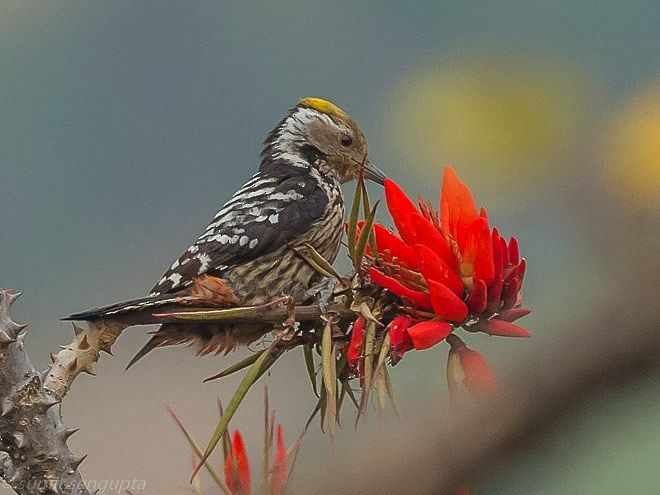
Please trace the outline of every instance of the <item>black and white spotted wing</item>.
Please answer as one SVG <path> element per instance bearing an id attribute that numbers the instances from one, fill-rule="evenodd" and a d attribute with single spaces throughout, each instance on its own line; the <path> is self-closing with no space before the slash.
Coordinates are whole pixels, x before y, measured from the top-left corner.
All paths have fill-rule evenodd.
<path id="1" fill-rule="evenodd" d="M 220 276 L 225 269 L 268 253 L 275 250 L 308 230 L 313 223 L 323 217 L 328 201 L 327 196 L 319 186 L 316 179 L 305 170 L 298 175 L 259 172 L 230 198 L 215 216 L 203 234 L 177 259 L 152 290 L 151 295 L 174 292 L 190 284 L 192 277 L 207 273 Z"/>

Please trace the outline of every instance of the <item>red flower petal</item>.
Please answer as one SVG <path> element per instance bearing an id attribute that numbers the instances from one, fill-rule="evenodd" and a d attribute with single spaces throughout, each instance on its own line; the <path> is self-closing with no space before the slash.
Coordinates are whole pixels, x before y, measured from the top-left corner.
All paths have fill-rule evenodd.
<path id="1" fill-rule="evenodd" d="M 406 330 L 413 324 L 413 319 L 407 315 L 399 315 L 392 320 L 388 327 L 390 336 L 391 346 L 391 350 L 390 355 L 393 365 L 397 363 L 403 356 L 403 354 L 413 348 L 413 344 Z"/>
<path id="2" fill-rule="evenodd" d="M 485 332 L 491 335 L 509 337 L 520 337 L 527 338 L 531 337 L 531 333 L 526 329 L 515 324 L 502 319 L 492 318 L 486 327 Z"/>
<path id="3" fill-rule="evenodd" d="M 249 462 L 244 442 L 241 434 L 239 430 L 235 430 L 231 444 L 231 451 L 225 460 L 225 476 L 227 484 L 231 491 L 243 495 L 249 495 L 251 492 L 251 478 Z"/>
<path id="4" fill-rule="evenodd" d="M 392 277 L 386 276 L 376 268 L 372 267 L 369 272 L 371 279 L 374 283 L 383 287 L 389 290 L 396 295 L 404 298 L 420 309 L 431 310 L 432 306 L 430 297 L 425 293 L 411 289 L 405 286 L 400 282 Z"/>
<path id="5" fill-rule="evenodd" d="M 500 302 L 503 285 L 503 280 L 501 276 L 497 276 L 493 281 L 488 287 L 488 298 L 489 302 Z"/>
<path id="6" fill-rule="evenodd" d="M 396 258 L 402 264 L 411 269 L 415 269 L 419 266 L 417 255 L 412 247 L 406 243 L 388 229 L 379 224 L 374 224 L 374 231 L 379 254 L 389 254 L 390 259 Z"/>
<path id="7" fill-rule="evenodd" d="M 429 348 L 443 340 L 453 331 L 453 327 L 448 322 L 439 320 L 432 320 L 428 321 L 422 321 L 408 328 L 407 333 L 411 340 L 413 345 L 416 350 L 421 350 Z"/>
<path id="8" fill-rule="evenodd" d="M 474 286 L 467 299 L 467 304 L 473 314 L 480 314 L 484 312 L 486 308 L 488 300 L 487 295 L 487 287 L 485 282 L 479 278 L 474 281 Z"/>
<path id="9" fill-rule="evenodd" d="M 508 247 L 506 241 L 503 237 L 500 237 L 500 242 L 502 257 L 503 266 L 506 267 L 509 263 L 509 252 Z"/>
<path id="10" fill-rule="evenodd" d="M 508 309 L 512 308 L 515 304 L 517 299 L 518 294 L 522 286 L 522 283 L 520 279 L 515 277 L 504 287 L 503 294 L 503 309 Z"/>
<path id="11" fill-rule="evenodd" d="M 277 430 L 277 443 L 275 461 L 271 476 L 270 488 L 269 495 L 282 495 L 288 479 L 288 456 L 283 437 L 283 430 L 282 425 L 278 425 Z"/>
<path id="12" fill-rule="evenodd" d="M 416 247 L 420 262 L 419 264 L 422 275 L 428 280 L 433 280 L 446 286 L 454 292 L 457 296 L 462 297 L 464 292 L 464 286 L 462 281 L 458 275 L 433 251 L 425 245 L 417 243 Z"/>
<path id="13" fill-rule="evenodd" d="M 431 222 L 422 215 L 418 213 L 414 213 L 411 217 L 412 222 L 416 235 L 417 243 L 425 245 L 429 247 L 434 252 L 449 266 L 453 268 L 456 262 L 454 255 L 445 238 Z"/>
<path id="14" fill-rule="evenodd" d="M 519 262 L 519 248 L 517 239 L 515 237 L 511 237 L 509 241 L 508 248 L 509 258 L 509 262 L 516 266 Z"/>
<path id="15" fill-rule="evenodd" d="M 349 366 L 353 371 L 362 353 L 362 348 L 364 337 L 364 333 L 365 317 L 359 316 L 355 322 L 352 329 L 351 338 L 347 353 L 347 360 Z"/>
<path id="16" fill-rule="evenodd" d="M 518 319 L 528 315 L 531 313 L 531 310 L 526 308 L 515 308 L 513 309 L 506 310 L 499 313 L 496 318 L 505 321 L 512 322 Z"/>
<path id="17" fill-rule="evenodd" d="M 456 173 L 451 166 L 446 166 L 444 170 L 440 204 L 441 222 L 444 234 L 450 236 L 458 242 L 460 241 L 461 231 L 473 222 L 478 216 L 475 203 L 469 188 L 459 179 Z"/>
<path id="18" fill-rule="evenodd" d="M 465 376 L 464 383 L 469 392 L 474 395 L 479 397 L 490 396 L 498 391 L 498 383 L 495 375 L 482 355 L 476 351 L 470 349 L 458 338 L 452 336 L 452 340 L 448 340 L 451 346 L 450 354 L 457 353 Z"/>
<path id="19" fill-rule="evenodd" d="M 417 207 L 401 188 L 393 181 L 387 178 L 384 184 L 387 206 L 394 223 L 402 238 L 407 242 L 411 244 L 415 242 L 415 233 L 410 218 L 413 213 L 418 213 Z"/>
<path id="20" fill-rule="evenodd" d="M 501 275 L 503 271 L 504 266 L 502 250 L 499 233 L 497 229 L 493 227 L 492 235 L 493 257 L 494 268 L 494 272 L 495 276 Z"/>
<path id="21" fill-rule="evenodd" d="M 483 217 L 479 217 L 466 229 L 463 243 L 461 247 L 463 258 L 461 266 L 461 272 L 463 276 L 468 276 L 472 275 L 483 280 L 488 284 L 493 280 L 495 273 L 493 254 L 492 239 L 488 222 Z M 469 272 L 470 264 L 473 268 L 473 273 Z"/>
<path id="22" fill-rule="evenodd" d="M 465 320 L 468 314 L 468 309 L 464 302 L 450 289 L 444 285 L 432 280 L 427 281 L 429 288 L 432 305 L 434 312 L 446 320 L 459 323 Z"/>

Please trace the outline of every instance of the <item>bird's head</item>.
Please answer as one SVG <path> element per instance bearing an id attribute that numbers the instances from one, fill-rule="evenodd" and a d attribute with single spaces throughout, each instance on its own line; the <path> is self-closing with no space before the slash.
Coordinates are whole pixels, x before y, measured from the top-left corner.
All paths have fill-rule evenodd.
<path id="1" fill-rule="evenodd" d="M 382 184 L 386 176 L 368 160 L 368 152 L 366 139 L 360 128 L 348 114 L 331 102 L 320 98 L 308 97 L 301 99 L 298 103 L 268 136 L 262 158 L 289 160 L 294 164 L 306 164 L 316 168 L 324 175 L 328 175 L 343 183 L 357 178 L 363 166 L 365 178 Z"/>

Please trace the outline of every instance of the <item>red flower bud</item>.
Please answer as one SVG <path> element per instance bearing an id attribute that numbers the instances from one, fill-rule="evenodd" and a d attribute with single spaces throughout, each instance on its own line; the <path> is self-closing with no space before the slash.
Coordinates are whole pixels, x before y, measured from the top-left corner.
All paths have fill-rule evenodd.
<path id="1" fill-rule="evenodd" d="M 520 337 L 527 338 L 531 337 L 531 333 L 524 328 L 505 320 L 496 318 L 493 318 L 488 321 L 485 332 L 491 335 L 510 337 Z"/>
<path id="2" fill-rule="evenodd" d="M 354 371 L 357 363 L 362 353 L 362 347 L 364 339 L 364 333 L 365 319 L 363 316 L 359 316 L 355 322 L 351 334 L 351 338 L 347 353 L 347 359 L 350 369 Z"/>
<path id="3" fill-rule="evenodd" d="M 251 477 L 249 461 L 242 435 L 239 430 L 235 430 L 231 443 L 231 450 L 226 457 L 225 462 L 225 476 L 226 482 L 232 492 L 242 495 L 250 495 L 251 491 Z"/>
<path id="4" fill-rule="evenodd" d="M 386 202 L 393 221 L 403 240 L 410 244 L 414 244 L 416 237 L 414 229 L 412 225 L 411 216 L 414 213 L 418 213 L 417 207 L 400 187 L 400 186 L 390 179 L 386 179 L 384 183 Z"/>
<path id="5" fill-rule="evenodd" d="M 509 241 L 508 248 L 509 258 L 509 262 L 514 265 L 517 265 L 519 262 L 519 247 L 518 242 L 516 238 L 512 236 Z"/>
<path id="6" fill-rule="evenodd" d="M 512 322 L 518 319 L 528 315 L 531 313 L 531 310 L 526 308 L 514 308 L 512 309 L 506 310 L 499 313 L 496 318 L 505 321 Z"/>
<path id="7" fill-rule="evenodd" d="M 487 287 L 485 282 L 480 279 L 476 279 L 472 290 L 469 295 L 467 300 L 467 304 L 473 314 L 480 314 L 484 312 L 486 308 L 488 300 L 487 295 Z"/>
<path id="8" fill-rule="evenodd" d="M 394 366 L 402 357 L 404 353 L 412 349 L 413 349 L 413 344 L 407 332 L 408 328 L 412 325 L 413 319 L 407 315 L 399 315 L 392 320 L 388 327 L 391 345 L 390 357 Z"/>
<path id="9" fill-rule="evenodd" d="M 420 262 L 420 269 L 422 274 L 426 280 L 433 280 L 446 286 L 459 297 L 462 297 L 464 293 L 464 286 L 462 281 L 456 274 L 451 267 L 446 264 L 435 252 L 425 245 L 417 243 L 416 247 Z"/>
<path id="10" fill-rule="evenodd" d="M 379 224 L 374 224 L 374 230 L 377 247 L 380 254 L 388 255 L 390 259 L 395 259 L 408 268 L 413 269 L 418 268 L 419 264 L 417 254 L 413 248 L 389 230 Z"/>
<path id="11" fill-rule="evenodd" d="M 429 320 L 420 322 L 408 328 L 407 333 L 415 349 L 420 350 L 426 349 L 431 347 L 443 340 L 453 331 L 453 327 L 448 322 L 439 320 Z"/>
<path id="12" fill-rule="evenodd" d="M 387 276 L 385 275 L 377 269 L 372 267 L 369 272 L 371 278 L 374 283 L 383 287 L 389 290 L 393 293 L 409 301 L 418 308 L 428 310 L 432 309 L 431 299 L 428 295 L 422 292 L 411 289 L 405 286 L 400 282 L 392 277 Z"/>
<path id="13" fill-rule="evenodd" d="M 445 236 L 449 236 L 460 244 L 465 230 L 478 216 L 475 203 L 469 188 L 460 180 L 452 167 L 446 166 L 444 170 L 441 191 L 440 209 L 441 217 L 441 223 Z"/>
<path id="14" fill-rule="evenodd" d="M 458 355 L 464 374 L 464 383 L 469 392 L 473 395 L 481 397 L 490 396 L 498 391 L 498 382 L 496 377 L 483 356 L 478 352 L 468 348 L 461 339 L 453 335 L 447 339 L 451 346 L 450 355 L 450 361 L 453 355 Z"/>
<path id="15" fill-rule="evenodd" d="M 463 273 L 463 275 L 482 279 L 488 284 L 494 279 L 495 271 L 493 257 L 493 252 L 492 239 L 487 220 L 482 217 L 478 217 L 465 231 L 464 241 L 460 244 L 463 257 L 461 264 L 461 271 L 463 272 L 463 266 L 467 265 L 472 267 L 472 273 Z"/>
<path id="16" fill-rule="evenodd" d="M 412 223 L 416 233 L 416 243 L 424 245 L 428 247 L 450 267 L 454 267 L 456 261 L 453 253 L 445 238 L 439 230 L 427 219 L 422 215 L 418 213 L 413 213 L 411 217 Z"/>
<path id="17" fill-rule="evenodd" d="M 468 315 L 468 309 L 464 302 L 453 292 L 446 286 L 432 280 L 427 280 L 430 293 L 432 306 L 435 313 L 448 321 L 459 323 L 465 320 Z"/>
<path id="18" fill-rule="evenodd" d="M 282 495 L 288 479 L 288 454 L 284 442 L 282 425 L 278 425 L 277 430 L 277 443 L 275 460 L 271 476 L 269 495 Z"/>
<path id="19" fill-rule="evenodd" d="M 522 283 L 520 279 L 515 277 L 504 287 L 503 294 L 503 309 L 508 309 L 512 308 L 515 304 L 517 299 L 518 294 L 522 286 Z"/>

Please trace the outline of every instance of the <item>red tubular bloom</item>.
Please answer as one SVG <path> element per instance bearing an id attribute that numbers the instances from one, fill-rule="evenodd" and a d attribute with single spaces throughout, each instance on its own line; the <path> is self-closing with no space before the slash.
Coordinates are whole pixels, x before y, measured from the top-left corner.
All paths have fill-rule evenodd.
<path id="1" fill-rule="evenodd" d="M 453 331 L 453 327 L 447 322 L 439 320 L 429 320 L 420 322 L 408 328 L 407 333 L 415 349 L 420 350 L 426 349 L 431 347 L 443 340 Z"/>
<path id="2" fill-rule="evenodd" d="M 447 166 L 444 171 L 441 192 L 440 210 L 441 214 L 441 221 L 443 232 L 446 236 L 453 238 L 456 242 L 461 243 L 461 234 L 465 231 L 466 227 L 476 220 L 478 216 L 475 203 L 469 188 L 460 180 L 452 167 Z"/>
<path id="3" fill-rule="evenodd" d="M 249 461 L 242 435 L 239 430 L 235 430 L 233 436 L 231 443 L 231 450 L 226 457 L 225 462 L 225 476 L 226 482 L 232 492 L 242 495 L 251 495 L 251 477 Z"/>
<path id="4" fill-rule="evenodd" d="M 492 239 L 487 220 L 482 217 L 478 217 L 465 231 L 461 247 L 463 255 L 461 266 L 461 274 L 464 276 L 471 276 L 482 279 L 488 284 L 493 280 L 495 273 L 493 258 Z"/>
<path id="5" fill-rule="evenodd" d="M 372 267 L 370 270 L 370 276 L 373 282 L 389 290 L 393 293 L 408 300 L 418 307 L 422 309 L 428 310 L 432 309 L 431 298 L 425 293 L 411 289 L 405 286 L 400 282 L 394 278 L 385 275 L 377 269 Z"/>
<path id="6" fill-rule="evenodd" d="M 531 333 L 524 328 L 503 319 L 493 318 L 488 321 L 486 328 L 486 334 L 508 337 L 522 337 L 527 338 L 531 337 Z"/>
<path id="7" fill-rule="evenodd" d="M 458 356 L 464 375 L 464 383 L 467 389 L 472 395 L 480 397 L 490 396 L 497 392 L 499 388 L 497 378 L 483 356 L 478 352 L 468 348 L 460 338 L 453 336 L 448 341 L 451 347 L 450 354 L 450 360 L 454 354 Z"/>
<path id="8" fill-rule="evenodd" d="M 417 255 L 412 247 L 404 242 L 403 240 L 384 227 L 378 224 L 373 224 L 376 242 L 380 254 L 389 255 L 390 259 L 396 259 L 408 268 L 413 269 L 418 268 L 419 265 Z"/>
<path id="9" fill-rule="evenodd" d="M 505 321 L 512 322 L 518 319 L 528 315 L 531 313 L 531 310 L 524 308 L 516 308 L 503 311 L 498 314 L 497 319 Z"/>
<path id="10" fill-rule="evenodd" d="M 475 279 L 474 286 L 467 300 L 467 304 L 471 312 L 476 314 L 480 314 L 484 312 L 486 308 L 488 302 L 487 293 L 487 287 L 485 282 L 480 279 Z"/>
<path id="11" fill-rule="evenodd" d="M 458 296 L 462 297 L 464 293 L 464 288 L 463 283 L 459 276 L 433 251 L 425 245 L 419 244 L 416 247 L 420 262 L 420 269 L 422 274 L 427 281 L 433 280 L 446 286 Z"/>
<path id="12" fill-rule="evenodd" d="M 388 327 L 391 345 L 390 357 L 394 365 L 402 358 L 404 353 L 412 349 L 413 349 L 413 344 L 407 331 L 414 321 L 409 315 L 399 315 L 392 320 Z"/>
<path id="13" fill-rule="evenodd" d="M 288 454 L 284 442 L 282 425 L 278 425 L 277 430 L 277 440 L 276 453 L 274 465 L 271 475 L 270 484 L 270 495 L 282 495 L 284 492 L 288 478 Z"/>
<path id="14" fill-rule="evenodd" d="M 511 264 L 516 265 L 519 263 L 519 248 L 517 239 L 515 237 L 511 237 L 508 245 L 509 261 Z"/>
<path id="15" fill-rule="evenodd" d="M 416 238 L 415 231 L 412 225 L 411 215 L 418 212 L 417 207 L 401 188 L 393 180 L 386 179 L 384 183 L 386 202 L 391 216 L 397 229 L 405 241 L 410 244 L 414 243 Z"/>
<path id="16" fill-rule="evenodd" d="M 431 297 L 431 301 L 434 312 L 446 320 L 459 323 L 465 320 L 468 314 L 468 309 L 465 303 L 448 288 L 441 284 L 432 280 L 428 280 L 428 285 Z"/>
<path id="17" fill-rule="evenodd" d="M 522 283 L 520 279 L 515 276 L 504 288 L 503 299 L 503 303 L 502 307 L 506 310 L 511 309 L 515 305 L 519 291 L 520 291 Z"/>
<path id="18" fill-rule="evenodd" d="M 515 312 L 522 304 L 521 290 L 526 269 L 526 261 L 520 258 L 518 242 L 514 236 L 507 242 L 497 229 L 490 227 L 486 208 L 478 209 L 469 188 L 462 182 L 451 167 L 446 167 L 444 171 L 439 210 L 439 215 L 429 204 L 420 202 L 419 209 L 395 182 L 387 180 L 385 184 L 385 194 L 389 210 L 400 237 L 380 225 L 374 226 L 378 255 L 368 270 L 373 283 L 380 285 L 401 298 L 414 320 L 403 333 L 391 332 L 393 344 L 398 337 L 399 347 L 393 353 L 393 360 L 399 359 L 405 350 L 402 343 L 413 348 L 424 348 L 440 340 L 439 335 L 449 335 L 452 330 L 432 316 L 427 322 L 419 322 L 429 310 L 455 327 L 468 324 L 473 331 L 483 331 L 494 335 L 529 336 L 529 332 L 516 325 L 506 326 L 512 321 L 527 314 L 528 310 Z M 413 323 L 426 323 L 419 327 Z"/>
<path id="19" fill-rule="evenodd" d="M 347 353 L 347 358 L 348 364 L 351 370 L 355 371 L 359 359 L 362 354 L 362 347 L 364 339 L 364 333 L 365 319 L 363 316 L 359 316 L 353 325 L 353 329 L 351 334 L 351 338 Z"/>
<path id="20" fill-rule="evenodd" d="M 412 225 L 416 233 L 415 237 L 418 243 L 426 246 L 445 262 L 448 266 L 453 267 L 456 261 L 451 248 L 442 234 L 438 230 L 429 220 L 419 213 L 415 212 L 411 216 Z"/>

